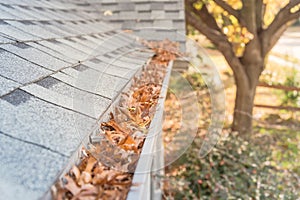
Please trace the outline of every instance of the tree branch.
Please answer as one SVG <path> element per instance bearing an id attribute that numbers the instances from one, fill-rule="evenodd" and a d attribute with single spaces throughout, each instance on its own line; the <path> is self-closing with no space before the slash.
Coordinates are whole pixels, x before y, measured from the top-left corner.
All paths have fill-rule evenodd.
<path id="1" fill-rule="evenodd" d="M 233 71 L 237 76 L 235 77 L 240 80 L 239 82 L 247 84 L 248 82 L 244 80 L 248 79 L 241 63 L 237 56 L 236 57 L 231 44 L 227 39 L 226 34 L 225 36 L 222 32 L 211 28 L 203 22 L 201 18 L 195 16 L 190 12 L 186 12 L 186 19 L 188 24 L 189 24 L 198 30 L 210 40 L 218 49 L 224 56 L 229 65 Z"/>
<path id="2" fill-rule="evenodd" d="M 270 24 L 268 28 L 261 33 L 260 37 L 264 40 L 262 49 L 264 54 L 266 55 L 271 48 L 272 48 L 279 38 L 278 35 L 274 34 L 275 33 L 279 33 L 281 32 L 277 30 L 285 30 L 282 26 L 287 28 L 286 25 L 289 22 L 299 18 L 300 16 L 300 10 L 296 11 L 295 13 L 291 13 L 290 10 L 297 5 L 300 4 L 300 0 L 290 0 L 290 2 L 278 12 L 278 13 L 271 24 Z M 276 39 L 272 37 L 276 37 L 278 39 Z M 284 32 L 282 31 L 281 35 Z"/>
<path id="3" fill-rule="evenodd" d="M 268 28 L 268 29 L 275 30 L 276 30 L 281 26 L 289 21 L 298 17 L 299 17 L 299 11 L 295 12 L 296 13 L 291 13 L 290 10 L 297 5 L 300 4 L 300 0 L 290 0 L 290 2 L 278 12 L 275 18 Z"/>
<path id="4" fill-rule="evenodd" d="M 300 2 L 299 0 L 290 0 L 290 1 L 286 6 L 287 9 L 289 10 L 299 4 Z"/>
<path id="5" fill-rule="evenodd" d="M 204 22 L 202 19 L 194 17 L 191 12 L 186 12 L 186 15 L 187 19 L 186 19 L 188 23 L 189 24 L 195 28 L 209 38 L 214 43 L 218 41 L 224 41 L 226 37 L 224 34 L 219 31 L 214 29 L 210 27 L 206 24 Z"/>
<path id="6" fill-rule="evenodd" d="M 256 0 L 242 0 L 243 5 L 242 7 L 241 14 L 241 18 L 243 18 L 245 22 L 245 26 L 248 30 L 250 32 L 255 36 L 257 35 L 256 17 Z"/>
<path id="7" fill-rule="evenodd" d="M 287 29 L 290 26 L 287 24 L 285 24 L 282 26 L 274 33 L 269 41 L 269 43 L 268 48 L 267 48 L 265 53 L 266 53 L 265 55 L 273 48 L 282 35 Z"/>
<path id="8" fill-rule="evenodd" d="M 265 11 L 265 7 L 266 7 L 264 3 L 263 4 L 263 0 L 257 0 L 256 5 L 256 23 L 257 31 L 258 33 L 262 31 L 263 23 L 264 19 L 263 21 Z"/>
<path id="9" fill-rule="evenodd" d="M 239 10 L 236 10 L 233 8 L 228 4 L 225 1 L 221 0 L 214 0 L 215 3 L 230 14 L 231 15 L 233 15 L 239 22 L 241 26 L 245 26 L 246 25 L 244 19 L 241 17 L 240 12 Z"/>
<path id="10" fill-rule="evenodd" d="M 192 12 L 200 17 L 204 23 L 215 30 L 220 31 L 221 31 L 218 25 L 213 17 L 208 11 L 206 6 L 204 4 L 200 10 L 195 9 L 195 7 L 193 5 L 194 1 L 190 1 L 186 0 L 185 2 L 186 8 L 189 11 L 187 12 Z"/>
<path id="11" fill-rule="evenodd" d="M 239 11 L 234 9 L 228 4 L 224 1 L 222 0 L 214 0 L 215 3 L 229 13 L 229 14 L 235 16 L 238 20 L 239 16 Z"/>

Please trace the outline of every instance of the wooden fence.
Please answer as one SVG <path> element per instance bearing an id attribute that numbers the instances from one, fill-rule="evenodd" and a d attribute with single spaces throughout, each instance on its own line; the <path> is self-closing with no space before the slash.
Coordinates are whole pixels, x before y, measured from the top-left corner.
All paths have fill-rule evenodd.
<path id="1" fill-rule="evenodd" d="M 271 85 L 264 82 L 260 82 L 258 85 L 258 87 L 263 87 L 275 89 L 287 91 L 300 91 L 300 88 L 291 86 L 279 85 Z M 294 111 L 300 111 L 300 107 L 287 106 L 283 106 L 279 105 L 279 106 L 266 105 L 258 104 L 253 105 L 256 107 L 271 109 L 283 110 Z"/>

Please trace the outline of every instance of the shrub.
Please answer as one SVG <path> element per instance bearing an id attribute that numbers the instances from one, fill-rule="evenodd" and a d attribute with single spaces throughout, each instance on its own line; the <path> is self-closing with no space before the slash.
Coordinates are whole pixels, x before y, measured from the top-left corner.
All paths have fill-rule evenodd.
<path id="1" fill-rule="evenodd" d="M 267 199 L 297 199 L 300 195 L 300 188 L 299 176 L 286 170 L 281 170 L 277 168 L 276 163 L 271 160 L 271 154 L 270 150 L 265 149 L 241 137 L 234 133 L 223 137 L 215 148 L 205 158 L 201 159 L 198 157 L 200 142 L 195 141 L 185 154 L 169 168 L 166 178 L 165 199 L 217 199 L 244 199 L 242 200 L 258 199 L 262 200 Z"/>
<path id="2" fill-rule="evenodd" d="M 298 91 L 284 91 L 284 94 L 282 98 L 282 104 L 284 105 L 297 106 L 299 102 L 300 92 Z M 285 79 L 284 85 L 289 86 L 296 87 L 300 87 L 299 77 L 297 71 L 298 70 L 293 70 L 293 72 L 287 75 L 286 80 Z"/>

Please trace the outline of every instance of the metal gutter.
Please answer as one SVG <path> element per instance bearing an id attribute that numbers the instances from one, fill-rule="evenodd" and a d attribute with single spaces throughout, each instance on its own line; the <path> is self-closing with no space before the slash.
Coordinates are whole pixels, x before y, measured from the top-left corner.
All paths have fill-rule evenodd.
<path id="1" fill-rule="evenodd" d="M 166 71 L 166 74 L 163 82 L 159 100 L 157 105 L 156 112 L 151 122 L 145 142 L 133 177 L 132 185 L 127 197 L 127 200 L 160 200 L 162 196 L 161 186 L 160 188 L 161 183 L 157 183 L 155 180 L 155 176 L 158 175 L 160 176 L 164 174 L 164 154 L 162 138 L 162 124 L 164 109 L 164 104 L 168 89 L 169 82 L 173 65 L 173 61 L 170 61 Z"/>
<path id="2" fill-rule="evenodd" d="M 160 184 L 157 184 L 153 175 L 164 175 L 164 157 L 162 138 L 162 124 L 164 108 L 164 103 L 168 89 L 168 85 L 173 64 L 173 61 L 170 61 L 163 81 L 161 90 L 155 113 L 151 123 L 142 150 L 134 175 L 132 185 L 127 197 L 128 200 L 134 200 L 139 199 L 144 200 L 157 199 L 161 199 L 161 189 Z M 82 148 L 88 149 L 89 145 L 102 139 L 99 133 L 101 133 L 100 126 L 101 123 L 109 120 L 111 112 L 114 112 L 115 108 L 119 105 L 122 94 L 128 91 L 134 81 L 131 79 L 119 93 L 106 110 L 99 118 L 92 131 L 84 137 L 81 143 L 69 160 L 67 164 L 59 174 L 55 180 L 62 179 L 65 174 L 70 170 L 72 166 L 78 164 L 82 155 Z M 151 60 L 150 58 L 135 74 L 134 77 L 138 77 Z M 46 199 L 48 200 L 52 198 L 51 193 L 51 189 L 49 189 L 41 199 Z"/>

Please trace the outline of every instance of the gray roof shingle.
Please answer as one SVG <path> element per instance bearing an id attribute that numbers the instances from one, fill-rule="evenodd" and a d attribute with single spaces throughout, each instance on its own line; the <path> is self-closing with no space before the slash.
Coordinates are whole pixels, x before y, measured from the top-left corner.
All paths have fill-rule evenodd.
<path id="1" fill-rule="evenodd" d="M 20 84 L 16 82 L 5 78 L 1 76 L 0 77 L 0 96 L 1 96 L 8 93 L 12 91 L 16 88 L 20 86 Z"/>
<path id="2" fill-rule="evenodd" d="M 184 46 L 185 41 L 185 37 L 175 37 L 174 34 L 178 30 L 185 33 L 184 10 L 183 0 L 157 0 L 153 1 L 145 0 L 131 0 L 113 1 L 109 0 L 107 1 L 103 1 L 100 3 L 101 7 L 99 8 L 101 11 L 103 16 L 103 20 L 110 23 L 117 28 L 128 29 L 133 30 L 135 34 L 140 36 L 144 38 L 144 32 L 139 30 L 146 28 L 152 28 L 154 32 L 160 29 L 169 31 L 164 32 L 165 38 L 157 37 L 157 34 L 152 35 L 148 34 L 146 39 L 151 40 L 159 40 L 169 38 L 179 42 Z M 105 15 L 106 11 L 111 11 L 113 15 Z M 178 20 L 180 20 L 180 27 L 178 24 Z"/>
<path id="3" fill-rule="evenodd" d="M 1 164 L 0 173 L 1 174 L 0 185 L 1 199 L 38 199 L 41 195 L 41 191 L 46 191 L 55 177 L 63 165 L 67 160 L 67 157 L 57 154 L 31 142 L 25 141 L 7 134 L 0 133 L 0 139 L 1 143 L 0 148 L 0 166 Z M 44 162 L 46 158 L 49 162 Z M 25 188 L 23 184 L 27 184 Z M 24 173 L 25 170 L 28 173 Z"/>
<path id="4" fill-rule="evenodd" d="M 50 70 L 56 71 L 66 67 L 70 64 L 53 57 L 50 55 L 30 46 L 27 42 L 27 44 L 23 43 L 14 43 L 16 44 L 11 44 L 1 45 L 1 48 L 5 49 L 7 51 L 20 57 L 36 64 L 44 67 Z"/>
<path id="5" fill-rule="evenodd" d="M 51 74 L 51 71 L 48 70 L 30 62 L 15 55 L 4 50 L 2 52 L 0 49 L 0 58 L 1 62 L 0 67 L 0 75 L 4 77 L 19 83 L 22 84 L 27 84 L 34 81 Z"/>

